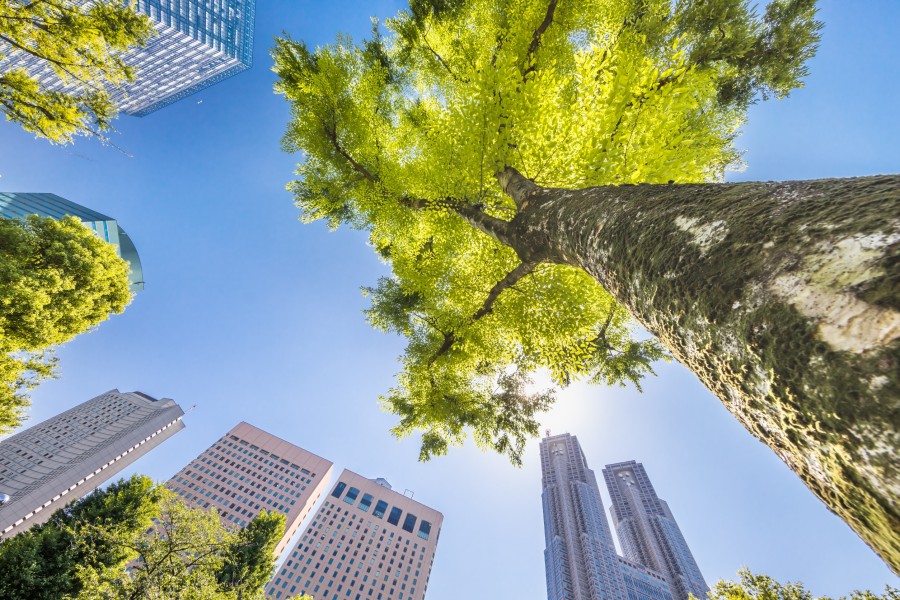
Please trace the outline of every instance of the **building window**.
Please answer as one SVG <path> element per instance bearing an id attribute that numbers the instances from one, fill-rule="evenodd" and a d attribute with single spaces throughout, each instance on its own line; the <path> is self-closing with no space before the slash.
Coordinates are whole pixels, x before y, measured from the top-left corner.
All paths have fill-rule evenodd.
<path id="1" fill-rule="evenodd" d="M 421 538 L 425 540 L 429 539 L 431 528 L 431 523 L 423 520 L 420 524 L 419 530 L 417 535 Z"/>
<path id="2" fill-rule="evenodd" d="M 404 523 L 402 527 L 405 531 L 412 533 L 417 519 L 417 517 L 410 513 L 408 513 L 405 518 Z"/>
<path id="3" fill-rule="evenodd" d="M 379 500 L 376 505 L 372 515 L 378 518 L 383 518 L 388 506 L 387 502 L 383 501 L 384 500 Z"/>
<path id="4" fill-rule="evenodd" d="M 367 512 L 371 505 L 373 498 L 373 496 L 369 494 L 364 494 L 358 506 L 358 508 L 362 510 Z"/>
<path id="5" fill-rule="evenodd" d="M 388 518 L 388 521 L 390 524 L 397 525 L 399 524 L 399 520 L 402 513 L 402 510 L 396 507 L 393 507 Z"/>
<path id="6" fill-rule="evenodd" d="M 340 498 L 347 485 L 343 482 L 339 482 L 335 487 L 331 495 L 336 498 Z"/>
<path id="7" fill-rule="evenodd" d="M 358 496 L 359 492 L 358 488 L 350 487 L 346 495 L 343 500 L 348 503 L 352 505 L 356 500 Z"/>

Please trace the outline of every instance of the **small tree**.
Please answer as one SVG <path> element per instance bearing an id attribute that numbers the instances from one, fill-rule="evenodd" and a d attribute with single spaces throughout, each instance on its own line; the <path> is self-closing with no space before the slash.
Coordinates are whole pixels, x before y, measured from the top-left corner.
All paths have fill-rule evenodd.
<path id="1" fill-rule="evenodd" d="M 51 347 L 65 342 L 103 321 L 112 313 L 121 313 L 130 301 L 128 263 L 119 257 L 111 245 L 100 239 L 72 216 L 58 220 L 32 216 L 25 220 L 0 219 L 0 432 L 5 432 L 19 423 L 22 409 L 29 403 L 23 390 L 35 385 L 40 379 L 52 375 Z"/>
<path id="2" fill-rule="evenodd" d="M 807 182 L 723 184 L 724 170 L 739 159 L 733 143 L 752 100 L 785 96 L 799 85 L 819 39 L 814 0 L 774 0 L 758 15 L 746 0 L 547 0 L 412 0 L 409 9 L 386 23 L 392 37 L 383 40 L 379 30 L 359 46 L 346 39 L 314 51 L 289 38 L 279 39 L 273 52 L 280 91 L 291 103 L 292 117 L 283 141 L 286 150 L 305 153 L 292 189 L 304 220 L 366 228 L 373 248 L 390 264 L 394 275 L 365 290 L 373 299 L 368 316 L 374 326 L 408 338 L 397 386 L 382 400 L 400 419 L 395 435 L 423 432 L 421 459 L 442 454 L 472 431 L 477 443 L 520 460 L 526 438 L 538 432 L 536 414 L 550 404 L 549 395 L 528 393 L 527 374 L 544 367 L 560 386 L 580 377 L 604 384 L 637 382 L 666 350 L 694 373 L 752 433 L 771 447 L 827 505 L 849 523 L 896 570 L 900 569 L 900 472 L 895 465 L 900 446 L 900 302 L 897 290 L 900 226 L 884 216 L 900 214 L 900 176 Z M 641 339 L 630 326 L 641 323 L 656 339 Z"/>
<path id="3" fill-rule="evenodd" d="M 110 129 L 116 111 L 106 88 L 135 80 L 135 71 L 122 60 L 123 53 L 132 47 L 143 46 L 155 32 L 150 18 L 134 11 L 134 1 L 104 0 L 89 2 L 74 0 L 45 0 L 26 2 L 19 0 L 0 0 L 0 109 L 9 121 L 17 122 L 26 130 L 56 143 L 68 143 L 77 135 L 91 135 L 105 140 L 104 132 Z M 73 92 L 54 91 L 40 80 L 38 69 L 29 70 L 15 66 L 15 58 L 27 55 L 38 59 L 44 72 L 51 72 Z"/>
<path id="4" fill-rule="evenodd" d="M 767 576 L 752 573 L 746 568 L 738 572 L 739 582 L 723 580 L 718 582 L 708 594 L 708 600 L 832 600 L 827 597 L 816 597 L 799 582 L 790 582 L 782 584 Z M 862 591 L 856 590 L 852 592 L 848 598 L 842 597 L 837 600 L 900 600 L 900 590 L 885 585 L 885 593 L 880 596 L 875 594 L 868 590 Z"/>

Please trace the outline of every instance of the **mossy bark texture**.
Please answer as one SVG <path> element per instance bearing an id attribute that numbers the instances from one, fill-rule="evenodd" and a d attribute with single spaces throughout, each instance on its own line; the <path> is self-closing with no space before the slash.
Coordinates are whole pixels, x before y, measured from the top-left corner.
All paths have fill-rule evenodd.
<path id="1" fill-rule="evenodd" d="M 896 572 L 900 573 L 900 287 L 900 176 L 765 183 L 625 186 L 567 190 L 536 187 L 509 168 L 497 178 L 520 208 L 507 238 L 526 262 L 538 259 L 580 267 L 593 276 L 711 390 L 754 435 L 773 449 L 824 503 L 850 525 Z"/>

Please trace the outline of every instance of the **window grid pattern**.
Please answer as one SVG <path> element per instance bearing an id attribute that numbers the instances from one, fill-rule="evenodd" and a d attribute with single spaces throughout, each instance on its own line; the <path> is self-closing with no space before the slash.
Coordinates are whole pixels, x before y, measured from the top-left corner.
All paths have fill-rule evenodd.
<path id="1" fill-rule="evenodd" d="M 287 521 L 286 532 L 276 547 L 276 554 L 280 554 L 327 486 L 332 466 L 331 462 L 248 424 L 241 423 L 186 466 L 167 482 L 167 487 L 196 507 L 216 510 L 224 523 L 235 528 L 244 527 L 263 510 L 285 514 Z"/>
<path id="2" fill-rule="evenodd" d="M 121 112 L 135 116 L 144 116 L 249 68 L 252 64 L 253 34 L 255 15 L 255 0 L 138 0 L 136 10 L 149 16 L 154 23 L 157 33 L 144 48 L 134 49 L 122 54 L 125 62 L 136 69 L 137 76 L 134 82 L 106 90 Z M 44 86 L 53 91 L 76 92 L 80 86 L 77 82 L 63 82 L 44 61 L 17 51 L 0 42 L 0 54 L 7 58 L 0 60 L 0 73 L 19 68 L 26 70 Z M 75 0 L 78 4 L 85 5 L 90 0 Z"/>
<path id="3" fill-rule="evenodd" d="M 440 513 L 391 490 L 383 485 L 345 470 L 332 490 L 318 510 L 284 563 L 266 588 L 266 599 L 284 600 L 308 593 L 319 600 L 420 600 L 424 597 L 433 564 L 442 518 Z M 392 511 L 404 516 L 398 525 L 388 521 L 387 515 Z M 345 502 L 353 489 L 358 490 L 358 501 Z M 425 531 L 424 536 L 417 535 L 420 530 Z"/>
<path id="4" fill-rule="evenodd" d="M 138 392 L 124 393 L 112 390 L 63 413 L 7 438 L 0 445 L 0 490 L 12 498 L 0 508 L 0 536 L 11 536 L 46 520 L 53 511 L 86 494 L 132 462 L 184 427 L 181 418 L 184 411 L 171 399 L 157 400 Z"/>
<path id="5" fill-rule="evenodd" d="M 617 533 L 626 558 L 664 574 L 671 587 L 672 596 L 677 600 L 687 600 L 692 595 L 697 598 L 704 598 L 709 589 L 689 548 L 666 502 L 658 497 L 642 464 L 632 461 L 606 465 L 603 472 L 612 501 Z"/>
<path id="6" fill-rule="evenodd" d="M 542 495 L 546 543 L 545 560 L 548 600 L 674 600 L 671 583 L 665 574 L 634 558 L 626 547 L 626 558 L 617 555 L 595 475 L 588 465 L 577 438 L 568 434 L 543 438 L 540 445 L 543 491 Z M 621 521 L 616 521 L 617 531 L 622 540 Z M 615 519 L 616 508 L 614 495 L 613 515 Z"/>

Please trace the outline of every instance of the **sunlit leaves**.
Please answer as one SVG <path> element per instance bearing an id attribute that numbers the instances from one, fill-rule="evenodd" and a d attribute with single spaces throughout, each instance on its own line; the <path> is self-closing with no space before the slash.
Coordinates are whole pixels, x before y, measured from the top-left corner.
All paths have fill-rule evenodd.
<path id="1" fill-rule="evenodd" d="M 717 582 L 708 595 L 709 600 L 832 600 L 827 597 L 817 597 L 798 582 L 781 583 L 766 575 L 756 574 L 745 568 L 738 572 L 739 582 L 725 580 Z M 854 590 L 848 596 L 840 597 L 840 600 L 893 600 L 900 600 L 900 590 L 885 585 L 884 594 L 880 596 L 869 591 Z"/>
<path id="2" fill-rule="evenodd" d="M 743 74 L 740 65 L 751 63 L 772 72 L 799 74 L 794 57 L 779 58 L 760 49 L 784 45 L 762 37 L 800 27 L 815 39 L 815 25 L 802 0 L 778 1 L 790 21 L 760 22 L 746 2 L 731 0 L 696 2 L 588 0 L 543 3 L 524 0 L 416 0 L 381 30 L 361 46 L 342 36 L 334 45 L 312 50 L 289 38 L 279 39 L 273 52 L 278 90 L 291 102 L 292 118 L 284 138 L 284 149 L 305 155 L 291 188 L 305 221 L 324 219 L 332 227 L 345 224 L 368 230 L 372 247 L 390 264 L 394 275 L 365 290 L 373 300 L 366 316 L 376 328 L 406 336 L 408 343 L 397 385 L 382 401 L 402 419 L 393 432 L 401 436 L 423 431 L 422 459 L 442 454 L 472 431 L 477 442 L 520 461 L 524 438 L 537 432 L 536 415 L 550 405 L 551 395 L 526 395 L 520 383 L 536 370 L 545 369 L 559 386 L 583 377 L 604 384 L 637 383 L 665 353 L 655 341 L 634 337 L 627 315 L 595 281 L 579 269 L 552 264 L 530 264 L 496 235 L 483 233 L 472 213 L 511 222 L 518 208 L 497 184 L 495 175 L 509 165 L 542 186 L 562 188 L 639 183 L 715 182 L 740 158 L 732 143 L 754 92 L 799 86 L 797 78 Z M 709 36 L 719 25 L 741 42 L 717 47 Z M 740 94 L 724 89 L 739 84 Z"/>
<path id="3" fill-rule="evenodd" d="M 117 111 L 109 99 L 109 88 L 134 80 L 134 70 L 124 62 L 123 55 L 129 48 L 144 45 L 155 31 L 150 19 L 134 10 L 132 5 L 115 0 L 101 0 L 87 3 L 64 0 L 25 2 L 18 0 L 0 0 L 0 59 L 26 55 L 37 59 L 40 66 L 29 71 L 20 67 L 0 73 L 0 109 L 9 121 L 17 122 L 26 130 L 57 143 L 70 143 L 75 135 L 93 135 L 104 139 L 103 132 L 109 129 Z M 69 92 L 56 91 L 47 83 L 55 79 L 65 84 Z"/>
<path id="4" fill-rule="evenodd" d="M 96 325 L 113 313 L 121 313 L 131 299 L 128 277 L 128 263 L 119 257 L 114 248 L 72 217 L 57 220 L 32 216 L 26 221 L 0 219 L 0 431 L 5 431 L 18 424 L 21 411 L 28 403 L 25 391 L 52 373 L 51 349 Z"/>

